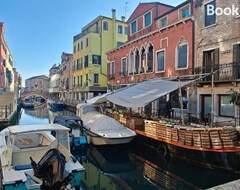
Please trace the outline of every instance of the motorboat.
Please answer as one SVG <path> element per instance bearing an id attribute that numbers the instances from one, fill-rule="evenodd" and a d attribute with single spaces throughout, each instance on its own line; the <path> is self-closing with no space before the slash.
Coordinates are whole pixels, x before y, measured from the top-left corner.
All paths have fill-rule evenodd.
<path id="1" fill-rule="evenodd" d="M 34 108 L 35 103 L 33 99 L 25 98 L 27 99 L 24 99 L 23 103 L 22 101 L 22 106 L 25 108 Z"/>
<path id="2" fill-rule="evenodd" d="M 70 129 L 69 135 L 70 145 L 72 149 L 73 150 L 77 148 L 85 147 L 87 144 L 87 140 L 83 133 L 83 124 L 82 120 L 78 116 L 68 115 L 63 115 L 65 116 L 61 116 L 55 117 L 53 123 L 61 124 L 62 125 Z"/>
<path id="3" fill-rule="evenodd" d="M 63 189 L 67 186 L 72 186 L 78 188 L 80 187 L 81 176 L 84 170 L 84 168 L 70 152 L 69 139 L 69 129 L 59 124 L 34 124 L 30 125 L 17 125 L 6 128 L 0 132 L 0 143 L 1 171 L 1 185 L 0 189 L 6 189 L 4 190 L 13 189 L 26 190 L 31 189 L 38 190 L 36 189 L 56 190 Z"/>
<path id="4" fill-rule="evenodd" d="M 136 135 L 136 133 L 132 130 L 124 126 L 114 119 L 108 116 L 103 114 L 103 110 L 101 106 L 84 103 L 77 105 L 77 116 L 79 116 L 83 121 L 83 127 L 84 131 L 87 135 L 88 141 L 93 144 L 96 145 L 122 144 L 129 143 Z"/>

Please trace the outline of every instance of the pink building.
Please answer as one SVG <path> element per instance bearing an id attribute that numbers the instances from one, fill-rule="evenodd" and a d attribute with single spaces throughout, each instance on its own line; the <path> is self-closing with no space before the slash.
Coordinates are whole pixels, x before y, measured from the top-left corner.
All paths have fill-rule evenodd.
<path id="1" fill-rule="evenodd" d="M 6 56 L 7 46 L 4 36 L 4 23 L 0 22 L 0 92 L 1 92 L 5 89 L 6 85 Z"/>

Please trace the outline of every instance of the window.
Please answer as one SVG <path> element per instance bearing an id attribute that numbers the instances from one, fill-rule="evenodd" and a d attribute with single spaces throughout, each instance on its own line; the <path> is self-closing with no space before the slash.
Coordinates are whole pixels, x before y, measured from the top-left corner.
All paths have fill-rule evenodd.
<path id="1" fill-rule="evenodd" d="M 78 42 L 77 47 L 77 51 L 81 50 L 80 49 L 80 44 Z"/>
<path id="2" fill-rule="evenodd" d="M 76 46 L 74 44 L 74 53 L 76 53 Z"/>
<path id="3" fill-rule="evenodd" d="M 81 85 L 80 84 L 80 77 L 78 75 L 77 80 L 77 86 Z"/>
<path id="4" fill-rule="evenodd" d="M 87 54 L 84 58 L 84 66 L 85 68 L 88 67 L 88 56 Z"/>
<path id="5" fill-rule="evenodd" d="M 83 42 L 81 40 L 81 49 L 83 49 Z"/>
<path id="6" fill-rule="evenodd" d="M 124 34 L 127 35 L 128 35 L 128 28 L 126 27 L 124 27 Z"/>
<path id="7" fill-rule="evenodd" d="M 212 25 L 216 23 L 216 13 L 215 15 L 216 4 L 215 0 L 211 2 L 206 4 L 205 7 L 205 27 Z M 208 7 L 211 7 L 212 6 L 214 7 L 214 11 L 213 15 L 208 14 Z"/>
<path id="8" fill-rule="evenodd" d="M 95 64 L 101 65 L 101 56 L 99 55 L 93 55 L 92 58 L 92 63 Z"/>
<path id="9" fill-rule="evenodd" d="M 118 25 L 118 33 L 121 34 L 123 33 L 123 26 L 122 25 Z"/>
<path id="10" fill-rule="evenodd" d="M 144 21 L 145 27 L 146 27 L 150 26 L 152 21 L 151 20 L 151 12 L 150 12 L 144 15 Z"/>
<path id="11" fill-rule="evenodd" d="M 121 76 L 126 76 L 126 58 L 123 58 L 121 62 Z"/>
<path id="12" fill-rule="evenodd" d="M 81 69 L 80 68 L 80 61 L 81 60 L 77 59 L 77 70 Z"/>
<path id="13" fill-rule="evenodd" d="M 121 42 L 117 42 L 117 47 L 119 47 L 123 45 L 125 43 Z"/>
<path id="14" fill-rule="evenodd" d="M 219 115 L 222 116 L 234 117 L 235 109 L 235 108 L 234 104 L 230 104 L 230 96 L 228 95 L 219 95 Z"/>
<path id="15" fill-rule="evenodd" d="M 137 28 L 136 21 L 135 21 L 131 23 L 131 34 L 133 34 L 137 32 Z"/>
<path id="16" fill-rule="evenodd" d="M 160 28 L 163 27 L 167 26 L 167 17 L 164 18 L 159 21 L 159 26 Z"/>
<path id="17" fill-rule="evenodd" d="M 161 51 L 157 52 L 157 72 L 160 72 L 165 70 L 165 51 Z"/>
<path id="18" fill-rule="evenodd" d="M 103 30 L 106 30 L 107 32 L 108 28 L 108 23 L 109 22 L 105 21 L 103 23 Z"/>
<path id="19" fill-rule="evenodd" d="M 187 7 L 186 7 L 182 9 L 181 10 L 181 16 L 180 14 L 181 18 L 184 18 L 190 16 L 190 10 L 188 5 Z"/>
<path id="20" fill-rule="evenodd" d="M 84 85 L 88 86 L 88 84 L 89 78 L 87 73 L 86 76 L 86 84 Z"/>
<path id="21" fill-rule="evenodd" d="M 86 47 L 88 47 L 88 38 L 86 38 Z"/>
<path id="22" fill-rule="evenodd" d="M 111 62 L 110 67 L 110 79 L 114 79 L 115 71 L 115 62 Z"/>
<path id="23" fill-rule="evenodd" d="M 82 75 L 80 75 L 80 85 L 82 88 Z"/>
<path id="24" fill-rule="evenodd" d="M 99 83 L 99 74 L 95 73 L 94 74 L 94 83 L 97 84 Z"/>
<path id="25" fill-rule="evenodd" d="M 176 68 L 178 69 L 187 68 L 188 64 L 187 61 L 188 63 L 188 57 L 187 59 L 188 53 L 188 45 L 186 44 L 181 44 L 177 46 L 177 63 Z"/>

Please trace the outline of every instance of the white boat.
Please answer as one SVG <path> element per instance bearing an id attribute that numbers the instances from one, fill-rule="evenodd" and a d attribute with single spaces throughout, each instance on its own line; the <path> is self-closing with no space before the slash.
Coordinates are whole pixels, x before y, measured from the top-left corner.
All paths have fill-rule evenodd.
<path id="1" fill-rule="evenodd" d="M 0 132 L 0 146 L 1 168 L 1 185 L 0 189 L 6 189 L 4 190 L 13 189 L 26 190 L 30 189 L 34 190 L 41 189 L 61 189 L 69 185 L 79 188 L 80 184 L 81 176 L 85 168 L 70 154 L 69 135 L 69 129 L 61 125 L 55 124 L 34 124 L 32 125 L 21 125 L 11 126 L 5 129 Z"/>
<path id="2" fill-rule="evenodd" d="M 86 132 L 88 139 L 92 144 L 97 145 L 121 144 L 128 143 L 136 136 L 136 133 L 130 129 L 124 126 L 114 119 L 108 116 L 103 114 L 103 111 L 101 106 L 88 104 L 78 104 L 77 107 L 77 116 L 78 116 L 82 119 L 84 131 Z"/>

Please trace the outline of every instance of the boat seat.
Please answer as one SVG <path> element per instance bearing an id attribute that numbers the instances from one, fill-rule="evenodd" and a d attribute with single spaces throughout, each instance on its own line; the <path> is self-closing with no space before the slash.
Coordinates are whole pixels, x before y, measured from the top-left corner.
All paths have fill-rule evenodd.
<path id="1" fill-rule="evenodd" d="M 32 165 L 30 164 L 26 164 L 28 165 L 19 165 L 15 166 L 15 170 L 20 171 L 18 170 L 23 170 L 32 169 Z"/>

